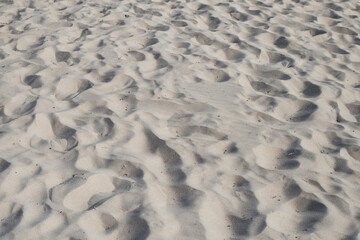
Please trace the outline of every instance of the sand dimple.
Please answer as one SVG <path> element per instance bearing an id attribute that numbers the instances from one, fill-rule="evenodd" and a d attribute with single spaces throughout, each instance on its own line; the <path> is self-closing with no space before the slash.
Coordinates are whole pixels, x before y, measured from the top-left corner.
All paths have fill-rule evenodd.
<path id="1" fill-rule="evenodd" d="M 199 77 L 207 81 L 218 82 L 222 82 L 226 81 L 230 79 L 230 77 L 225 71 L 218 69 L 208 69 L 203 72 L 204 73 L 199 74 Z"/>
<path id="2" fill-rule="evenodd" d="M 36 105 L 37 101 L 37 96 L 32 95 L 27 93 L 21 93 L 7 100 L 4 107 L 4 112 L 7 116 L 12 117 L 16 117 L 31 113 L 34 109 Z"/>
<path id="3" fill-rule="evenodd" d="M 281 170 L 285 170 L 294 169 L 298 168 L 300 164 L 296 159 L 296 157 L 300 155 L 301 152 L 299 150 L 293 149 L 286 150 L 281 148 L 264 145 L 260 145 L 254 149 L 254 152 L 257 157 L 256 161 L 258 165 L 266 169 L 277 170 L 275 169 Z"/>
<path id="4" fill-rule="evenodd" d="M 56 61 L 59 62 L 66 62 L 71 56 L 70 52 L 62 51 L 57 51 L 55 54 Z"/>
<path id="5" fill-rule="evenodd" d="M 29 36 L 24 36 L 17 40 L 16 49 L 22 51 L 29 50 L 33 48 L 35 48 L 42 45 L 44 42 L 44 37 L 37 36 L 35 35 L 31 36 L 27 35 Z"/>
<path id="6" fill-rule="evenodd" d="M 260 189 L 255 192 L 257 199 L 260 199 L 259 206 L 259 210 L 263 212 L 270 212 L 277 208 L 282 206 L 286 202 L 293 198 L 297 197 L 302 191 L 300 187 L 292 180 L 286 179 L 283 181 L 271 183 Z"/>
<path id="7" fill-rule="evenodd" d="M 267 222 L 269 226 L 275 229 L 284 233 L 291 234 L 300 234 L 309 233 L 313 232 L 317 230 L 316 224 L 320 222 L 327 214 L 327 207 L 319 201 L 300 196 L 283 205 L 282 208 L 275 212 L 268 215 Z"/>
<path id="8" fill-rule="evenodd" d="M 89 207 L 88 202 L 91 196 L 97 193 L 103 192 L 104 193 L 114 191 L 114 187 L 108 176 L 101 174 L 96 174 L 98 175 L 91 176 L 87 178 L 85 183 L 79 187 L 69 192 L 64 199 L 63 203 L 65 207 L 74 210 L 84 210 Z"/>
<path id="9" fill-rule="evenodd" d="M 33 88 L 40 88 L 42 85 L 41 77 L 38 75 L 29 75 L 25 77 L 24 82 L 26 84 L 32 87 Z"/>
<path id="10" fill-rule="evenodd" d="M 21 221 L 23 217 L 23 206 L 20 205 L 15 203 L 3 203 L 1 207 L 2 209 L 1 223 L 2 221 L 0 228 L 0 237 L 4 237 L 4 236 L 12 231 Z"/>
<path id="11" fill-rule="evenodd" d="M 55 97 L 59 100 L 66 100 L 71 99 L 75 97 L 82 92 L 92 87 L 94 85 L 90 81 L 82 79 L 78 79 L 73 77 L 68 77 L 61 79 L 56 88 L 55 95 Z"/>

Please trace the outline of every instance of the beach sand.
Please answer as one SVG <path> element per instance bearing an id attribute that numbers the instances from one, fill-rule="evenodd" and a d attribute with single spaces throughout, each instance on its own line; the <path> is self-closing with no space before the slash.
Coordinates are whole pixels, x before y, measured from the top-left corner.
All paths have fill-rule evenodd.
<path id="1" fill-rule="evenodd" d="M 360 239 L 360 2 L 351 0 L 336 1 L 324 0 L 228 0 L 6 0 L 0 0 L 0 239 L 9 240 L 219 240 L 259 239 L 263 240 L 302 239 L 351 240 Z"/>

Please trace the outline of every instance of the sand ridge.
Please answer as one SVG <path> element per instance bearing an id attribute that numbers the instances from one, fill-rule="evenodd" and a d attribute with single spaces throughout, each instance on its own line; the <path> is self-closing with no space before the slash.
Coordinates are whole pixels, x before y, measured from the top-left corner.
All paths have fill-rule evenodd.
<path id="1" fill-rule="evenodd" d="M 360 4 L 352 0 L 338 1 L 269 0 L 261 1 L 190 0 L 186 1 L 160 0 L 132 1 L 33 0 L 29 1 L 0 0 L 0 239 L 92 239 L 128 240 L 189 239 L 233 239 L 358 239 L 360 206 L 359 174 L 360 66 Z"/>

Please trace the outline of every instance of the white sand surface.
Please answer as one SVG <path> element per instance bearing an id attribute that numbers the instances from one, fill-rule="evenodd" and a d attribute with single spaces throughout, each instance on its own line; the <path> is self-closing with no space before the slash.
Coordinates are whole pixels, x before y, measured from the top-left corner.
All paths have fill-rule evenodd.
<path id="1" fill-rule="evenodd" d="M 11 240 L 230 240 L 256 239 L 267 240 L 299 239 L 353 240 L 360 238 L 360 2 L 355 0 L 49 0 L 0 0 L 0 240 Z"/>

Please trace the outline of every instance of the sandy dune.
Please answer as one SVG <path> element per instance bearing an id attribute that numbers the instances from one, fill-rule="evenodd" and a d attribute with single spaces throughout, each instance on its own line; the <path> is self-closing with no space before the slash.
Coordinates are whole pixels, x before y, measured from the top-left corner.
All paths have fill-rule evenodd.
<path id="1" fill-rule="evenodd" d="M 0 239 L 119 240 L 229 240 L 260 239 L 265 240 L 298 239 L 357 240 L 360 236 L 360 2 L 352 0 L 244 0 L 240 1 L 212 0 L 0 0 Z"/>

